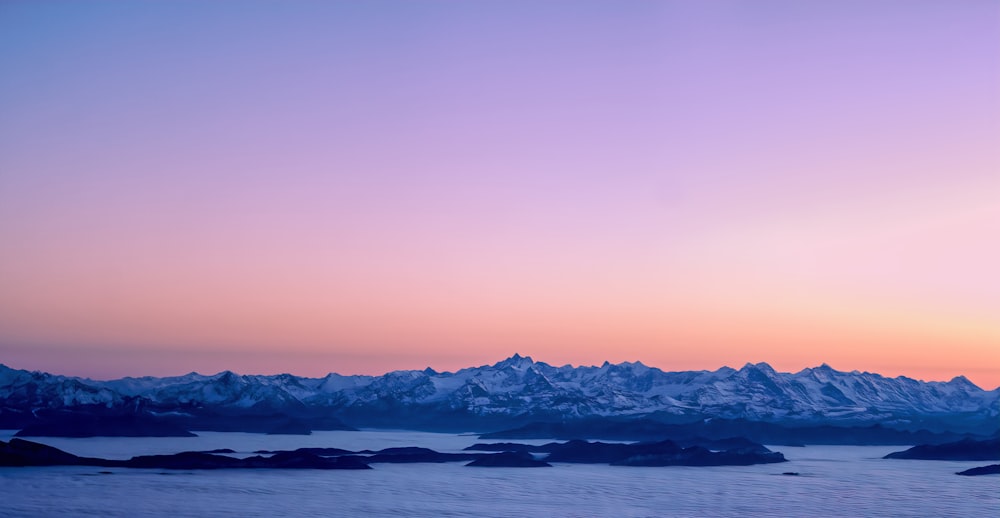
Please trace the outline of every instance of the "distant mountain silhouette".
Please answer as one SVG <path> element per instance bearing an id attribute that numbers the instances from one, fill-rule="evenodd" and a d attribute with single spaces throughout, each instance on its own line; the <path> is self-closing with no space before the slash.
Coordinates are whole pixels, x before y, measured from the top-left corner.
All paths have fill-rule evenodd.
<path id="1" fill-rule="evenodd" d="M 332 373 L 319 379 L 289 375 L 241 375 L 227 371 L 212 376 L 198 374 L 161 378 L 146 377 L 99 381 L 17 370 L 0 365 L 0 428 L 30 429 L 36 425 L 53 430 L 55 421 L 86 416 L 164 423 L 186 430 L 201 430 L 306 433 L 312 430 L 350 429 L 354 426 L 454 431 L 487 431 L 521 426 L 532 422 L 611 421 L 646 419 L 658 423 L 683 424 L 713 419 L 776 424 L 795 427 L 879 425 L 909 431 L 993 433 L 1000 418 L 1000 390 L 985 391 L 961 376 L 947 382 L 923 382 L 904 377 L 888 378 L 873 373 L 837 371 L 826 364 L 794 373 L 778 373 L 765 363 L 707 371 L 668 372 L 636 362 L 586 367 L 552 366 L 517 354 L 494 364 L 441 373 L 432 369 L 391 372 L 381 376 L 347 376 Z M 91 434 L 124 435 L 123 430 L 92 430 Z"/>

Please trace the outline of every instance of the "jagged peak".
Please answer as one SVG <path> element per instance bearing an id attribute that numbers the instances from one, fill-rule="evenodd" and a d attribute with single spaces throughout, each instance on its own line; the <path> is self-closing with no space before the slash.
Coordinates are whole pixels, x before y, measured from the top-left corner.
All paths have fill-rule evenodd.
<path id="1" fill-rule="evenodd" d="M 428 376 L 424 371 L 414 370 L 395 370 L 387 373 L 381 376 L 377 376 L 377 378 L 409 379 L 415 379 L 422 376 Z"/>
<path id="2" fill-rule="evenodd" d="M 755 363 L 747 362 L 739 371 L 761 371 L 769 373 L 774 373 L 776 372 L 768 363 L 764 362 Z"/>
<path id="3" fill-rule="evenodd" d="M 948 383 L 953 384 L 959 385 L 972 388 L 973 387 L 978 389 L 981 388 L 963 375 L 958 375 L 951 379 Z"/>
<path id="4" fill-rule="evenodd" d="M 240 375 L 230 370 L 226 370 L 219 373 L 212 377 L 213 379 L 218 381 L 229 382 L 238 380 L 242 378 Z"/>
<path id="5" fill-rule="evenodd" d="M 494 367 L 497 368 L 512 367 L 525 368 L 534 364 L 533 359 L 529 356 L 522 356 L 515 352 L 512 356 L 502 361 L 495 364 Z"/>
<path id="6" fill-rule="evenodd" d="M 597 368 L 605 370 L 613 368 L 623 369 L 622 368 L 635 370 L 636 369 L 642 370 L 652 368 L 647 366 L 638 360 L 633 362 L 629 361 L 625 361 L 615 364 L 606 360 Z"/>
<path id="7" fill-rule="evenodd" d="M 817 372 L 830 373 L 838 373 L 842 372 L 837 370 L 828 364 L 824 362 L 818 366 L 805 368 L 794 374 L 797 376 L 800 375 L 806 375 Z M 853 374 L 859 374 L 856 370 Z"/>

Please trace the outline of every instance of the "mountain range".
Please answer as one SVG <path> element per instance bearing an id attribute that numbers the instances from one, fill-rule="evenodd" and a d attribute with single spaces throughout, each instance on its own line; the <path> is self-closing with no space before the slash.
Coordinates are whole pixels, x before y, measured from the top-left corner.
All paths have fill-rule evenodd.
<path id="1" fill-rule="evenodd" d="M 590 366 L 554 366 L 516 354 L 498 363 L 441 373 L 432 369 L 396 371 L 380 376 L 330 374 L 320 378 L 280 375 L 241 375 L 228 371 L 213 375 L 190 374 L 173 377 L 131 377 L 103 381 L 18 370 L 0 364 L 0 428 L 21 428 L 66 415 L 149 416 L 191 429 L 268 431 L 279 422 L 284 428 L 343 429 L 351 426 L 440 430 L 492 430 L 539 421 L 565 421 L 600 418 L 615 419 L 647 418 L 670 424 L 709 419 L 735 419 L 801 426 L 824 424 L 851 426 L 883 425 L 905 430 L 925 429 L 958 432 L 992 433 L 1000 420 L 1000 388 L 985 391 L 961 376 L 946 382 L 925 382 L 905 377 L 888 378 L 875 373 L 837 371 L 826 364 L 794 373 L 778 373 L 766 363 L 748 364 L 739 369 L 724 367 L 714 371 L 668 372 L 636 362 Z"/>

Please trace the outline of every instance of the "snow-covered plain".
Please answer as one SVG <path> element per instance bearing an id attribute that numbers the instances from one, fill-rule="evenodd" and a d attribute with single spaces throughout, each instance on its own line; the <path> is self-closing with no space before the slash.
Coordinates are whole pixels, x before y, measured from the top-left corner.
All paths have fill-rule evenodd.
<path id="1" fill-rule="evenodd" d="M 804 448 L 777 447 L 791 462 L 747 467 L 675 467 L 643 468 L 558 464 L 549 469 L 469 468 L 460 463 L 430 464 L 377 464 L 365 471 L 253 470 L 180 471 L 77 467 L 0 468 L 0 515 L 16 517 L 69 516 L 627 516 L 1000 516 L 1000 476 L 960 477 L 953 473 L 985 462 L 882 460 L 882 456 L 901 447 L 812 446 Z M 193 438 L 130 438 L 44 439 L 40 441 L 80 455 L 122 458 L 142 454 L 229 448 L 245 454 L 258 449 L 291 449 L 308 446 L 327 446 L 357 449 L 412 445 L 453 452 L 479 441 L 474 436 L 398 431 L 365 431 L 357 432 L 319 432 L 307 437 L 233 433 L 203 433 Z M 0 439 L 8 441 L 14 431 L 0 432 Z M 791 470 L 800 476 L 782 476 Z"/>

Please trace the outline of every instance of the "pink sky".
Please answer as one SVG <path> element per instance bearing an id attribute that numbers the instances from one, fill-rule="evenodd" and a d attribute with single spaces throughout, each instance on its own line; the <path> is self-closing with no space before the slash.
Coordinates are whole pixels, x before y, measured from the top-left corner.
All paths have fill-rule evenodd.
<path id="1" fill-rule="evenodd" d="M 0 362 L 16 367 L 95 377 L 217 371 L 374 374 L 401 368 L 453 369 L 496 361 L 517 352 L 554 364 L 636 360 L 668 370 L 707 369 L 764 361 L 788 371 L 821 364 L 938 381 L 962 374 L 987 389 L 1000 386 L 1000 13 L 997 2 L 775 2 L 429 2 L 293 3 L 107 2 L 96 4 L 5 1 L 0 7 L 0 201 Z"/>

